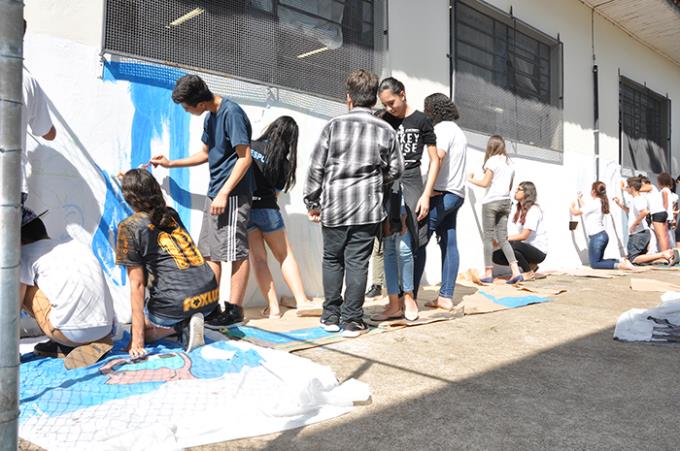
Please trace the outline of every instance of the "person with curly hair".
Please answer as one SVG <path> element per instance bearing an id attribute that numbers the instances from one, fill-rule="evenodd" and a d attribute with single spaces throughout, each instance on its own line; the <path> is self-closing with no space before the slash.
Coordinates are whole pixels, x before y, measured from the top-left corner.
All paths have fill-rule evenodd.
<path id="1" fill-rule="evenodd" d="M 151 173 L 144 169 L 131 169 L 122 176 L 122 189 L 124 198 L 135 213 L 118 224 L 118 234 L 115 263 L 126 267 L 131 293 L 132 326 L 129 353 L 132 358 L 139 358 L 146 354 L 144 344 L 177 333 L 187 352 L 204 344 L 203 328 L 205 315 L 218 312 L 219 288 L 213 272 L 194 243 L 175 210 L 166 206 L 160 186 Z M 144 298 L 148 288 L 148 298 Z"/>
<path id="2" fill-rule="evenodd" d="M 459 265 L 459 254 L 457 246 L 457 215 L 465 200 L 465 175 L 467 156 L 467 139 L 461 128 L 455 122 L 459 117 L 458 109 L 447 95 L 436 93 L 424 98 L 424 112 L 432 121 L 436 138 L 437 157 L 440 161 L 440 169 L 434 184 L 433 192 L 430 202 L 430 211 L 428 229 L 428 236 L 436 232 L 441 253 L 442 266 L 441 285 L 438 298 L 428 306 L 450 310 L 454 309 L 453 296 Z"/>

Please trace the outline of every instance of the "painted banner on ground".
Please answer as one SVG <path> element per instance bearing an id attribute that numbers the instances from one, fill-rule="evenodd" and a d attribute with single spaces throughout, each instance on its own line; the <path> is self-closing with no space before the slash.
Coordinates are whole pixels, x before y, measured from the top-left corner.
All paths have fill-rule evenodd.
<path id="1" fill-rule="evenodd" d="M 151 347 L 151 354 L 146 360 L 131 362 L 124 351 L 125 341 L 117 342 L 113 354 L 94 366 L 72 370 L 64 369 L 63 360 L 25 355 L 21 366 L 20 395 L 20 437 L 47 449 L 175 449 L 275 432 L 321 421 L 349 412 L 354 401 L 367 400 L 370 394 L 366 384 L 351 380 L 340 385 L 331 369 L 285 352 L 262 348 L 245 342 L 218 340 L 186 354 L 176 343 L 168 342 Z"/>

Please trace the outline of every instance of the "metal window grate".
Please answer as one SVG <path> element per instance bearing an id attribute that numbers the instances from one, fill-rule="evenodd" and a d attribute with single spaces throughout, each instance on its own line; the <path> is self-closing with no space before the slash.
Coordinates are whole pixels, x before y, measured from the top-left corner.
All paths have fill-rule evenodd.
<path id="1" fill-rule="evenodd" d="M 515 141 L 561 152 L 563 147 L 562 78 L 562 50 L 560 42 L 551 38 L 508 15 L 474 0 L 459 1 L 455 5 L 454 31 L 453 35 L 455 51 L 455 100 L 461 111 L 460 124 L 465 128 L 489 134 L 499 134 Z"/>
<path id="2" fill-rule="evenodd" d="M 657 174 L 661 172 L 668 172 L 670 168 L 670 99 L 661 95 L 638 83 L 625 77 L 621 76 L 619 80 L 620 141 L 621 163 L 625 168 Z"/>
<path id="3" fill-rule="evenodd" d="M 345 100 L 344 81 L 351 70 L 362 68 L 380 72 L 382 61 L 382 0 L 107 0 L 103 48 L 105 52 L 190 68 L 337 100 Z"/>

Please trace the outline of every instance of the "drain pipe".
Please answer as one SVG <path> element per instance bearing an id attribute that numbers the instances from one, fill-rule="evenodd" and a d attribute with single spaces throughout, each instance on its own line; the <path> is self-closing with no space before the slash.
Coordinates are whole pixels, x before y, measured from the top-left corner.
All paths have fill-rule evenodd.
<path id="1" fill-rule="evenodd" d="M 21 129 L 22 97 L 23 11 L 23 0 L 0 0 L 0 172 L 1 176 L 0 191 L 0 450 L 16 450 L 18 446 L 18 431 L 19 319 L 19 305 L 20 215 L 21 134 L 26 132 Z"/>
<path id="2" fill-rule="evenodd" d="M 600 133 L 599 126 L 599 85 L 598 66 L 596 60 L 594 41 L 595 38 L 594 33 L 594 23 L 595 7 L 591 11 L 591 32 L 592 54 L 592 58 L 593 64 L 592 68 L 593 84 L 593 106 L 594 120 L 593 124 L 594 144 L 594 156 L 595 164 L 596 180 L 600 180 L 600 146 L 599 137 Z"/>

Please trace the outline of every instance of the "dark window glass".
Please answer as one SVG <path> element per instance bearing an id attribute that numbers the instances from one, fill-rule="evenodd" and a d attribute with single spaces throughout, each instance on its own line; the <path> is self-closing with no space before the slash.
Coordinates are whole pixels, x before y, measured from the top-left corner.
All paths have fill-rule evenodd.
<path id="1" fill-rule="evenodd" d="M 344 101 L 345 93 L 344 81 L 349 73 L 358 67 L 380 72 L 380 46 L 375 40 L 383 33 L 375 33 L 375 29 L 382 30 L 382 24 L 375 24 L 376 11 L 384 0 L 107 0 L 104 45 L 105 51 L 217 73 Z"/>
<path id="2" fill-rule="evenodd" d="M 489 134 L 496 133 L 510 139 L 548 149 L 563 151 L 561 80 L 561 43 L 546 36 L 544 40 L 537 37 L 543 34 L 495 10 L 491 10 L 478 1 L 456 1 L 454 42 L 455 48 L 455 100 L 461 111 L 460 124 L 466 128 Z"/>
<path id="3" fill-rule="evenodd" d="M 670 99 L 663 96 L 625 77 L 620 77 L 620 129 L 621 163 L 625 168 L 657 174 L 664 171 L 668 172 L 670 168 Z"/>

